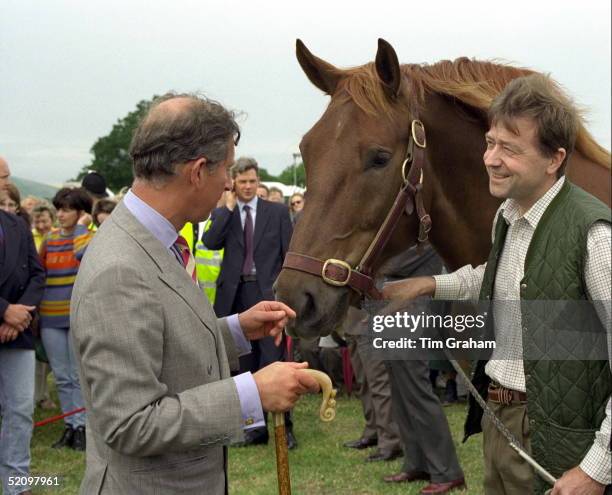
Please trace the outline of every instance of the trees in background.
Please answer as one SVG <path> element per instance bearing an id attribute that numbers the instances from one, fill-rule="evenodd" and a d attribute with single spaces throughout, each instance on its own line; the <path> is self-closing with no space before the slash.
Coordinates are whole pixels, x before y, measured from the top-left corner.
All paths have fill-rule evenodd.
<path id="1" fill-rule="evenodd" d="M 133 180 L 131 159 L 128 152 L 133 133 L 140 120 L 147 112 L 151 104 L 151 100 L 142 100 L 137 104 L 136 109 L 130 112 L 124 117 L 116 122 L 108 135 L 98 138 L 90 150 L 93 156 L 91 163 L 83 167 L 77 178 L 79 180 L 92 169 L 105 176 L 107 187 L 114 191 L 119 191 L 122 187 L 131 185 Z"/>
<path id="2" fill-rule="evenodd" d="M 91 170 L 95 170 L 105 177 L 108 187 L 113 191 L 119 191 L 122 187 L 130 186 L 133 180 L 131 159 L 128 152 L 133 133 L 141 118 L 145 115 L 152 103 L 152 100 L 142 100 L 137 104 L 136 108 L 114 124 L 109 134 L 97 139 L 90 151 L 93 156 L 92 160 L 89 164 L 84 166 L 77 176 L 78 181 Z M 289 185 L 293 184 L 294 178 L 294 165 L 289 165 L 277 176 L 272 175 L 264 168 L 260 168 L 260 180 L 265 181 L 277 181 Z M 299 163 L 295 172 L 298 186 L 305 187 L 305 175 L 303 163 Z"/>

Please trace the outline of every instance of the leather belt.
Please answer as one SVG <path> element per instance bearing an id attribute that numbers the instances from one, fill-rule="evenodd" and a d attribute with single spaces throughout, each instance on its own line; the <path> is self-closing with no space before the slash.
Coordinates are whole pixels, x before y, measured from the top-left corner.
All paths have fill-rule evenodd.
<path id="1" fill-rule="evenodd" d="M 526 393 L 506 388 L 500 385 L 489 385 L 488 392 L 488 398 L 491 402 L 505 405 L 509 405 L 515 403 L 527 403 L 527 395 Z"/>
<path id="2" fill-rule="evenodd" d="M 257 276 L 255 275 L 241 275 L 240 277 L 240 281 L 243 282 L 253 282 L 257 281 Z"/>

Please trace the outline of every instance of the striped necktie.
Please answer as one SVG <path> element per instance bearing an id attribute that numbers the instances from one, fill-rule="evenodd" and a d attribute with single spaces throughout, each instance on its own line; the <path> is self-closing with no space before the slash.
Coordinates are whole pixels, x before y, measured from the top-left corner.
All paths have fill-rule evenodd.
<path id="1" fill-rule="evenodd" d="M 187 272 L 197 286 L 196 263 L 188 244 L 185 238 L 179 235 L 174 245 L 175 245 L 181 257 L 181 261 Z"/>

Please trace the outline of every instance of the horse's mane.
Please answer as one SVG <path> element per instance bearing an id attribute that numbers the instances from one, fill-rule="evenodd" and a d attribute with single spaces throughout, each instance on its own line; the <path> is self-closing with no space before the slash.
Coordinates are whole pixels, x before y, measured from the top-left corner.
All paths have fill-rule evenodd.
<path id="1" fill-rule="evenodd" d="M 366 113 L 377 115 L 382 112 L 392 114 L 398 111 L 408 110 L 423 103 L 428 92 L 433 92 L 453 97 L 470 106 L 486 112 L 492 101 L 512 79 L 530 74 L 532 70 L 490 61 L 478 61 L 463 57 L 452 61 L 446 60 L 433 64 L 406 64 L 401 66 L 402 73 L 409 89 L 408 94 L 413 98 L 402 98 L 400 108 L 387 97 L 379 80 L 373 63 L 341 71 L 341 91 L 334 97 L 337 101 L 349 97 Z M 586 158 L 606 168 L 611 169 L 610 153 L 598 144 L 588 131 L 581 115 L 575 149 Z"/>

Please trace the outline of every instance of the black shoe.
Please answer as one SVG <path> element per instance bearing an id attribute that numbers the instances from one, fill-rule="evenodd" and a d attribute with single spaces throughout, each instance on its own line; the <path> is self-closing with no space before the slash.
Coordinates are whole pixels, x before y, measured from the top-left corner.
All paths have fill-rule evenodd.
<path id="1" fill-rule="evenodd" d="M 287 446 L 288 450 L 292 450 L 298 447 L 298 443 L 292 431 L 287 429 L 286 434 Z"/>
<path id="2" fill-rule="evenodd" d="M 241 447 L 253 445 L 263 445 L 268 444 L 269 439 L 269 435 L 267 429 L 256 429 L 245 432 L 245 441 L 242 443 L 236 445 Z"/>
<path id="3" fill-rule="evenodd" d="M 377 444 L 377 438 L 375 437 L 371 439 L 360 438 L 356 440 L 350 441 L 343 444 L 344 447 L 358 449 L 358 450 L 365 449 L 369 447 L 376 446 Z"/>
<path id="4" fill-rule="evenodd" d="M 366 458 L 365 462 L 390 461 L 402 456 L 403 452 L 400 450 L 395 450 L 391 451 L 378 449 L 378 450 Z"/>
<path id="5" fill-rule="evenodd" d="M 74 429 L 70 426 L 66 426 L 61 438 L 56 442 L 51 447 L 57 449 L 65 447 L 72 447 L 74 436 Z"/>
<path id="6" fill-rule="evenodd" d="M 84 452 L 86 449 L 86 432 L 84 426 L 80 426 L 75 429 L 73 439 L 72 445 L 72 449 L 76 451 L 80 451 Z"/>

